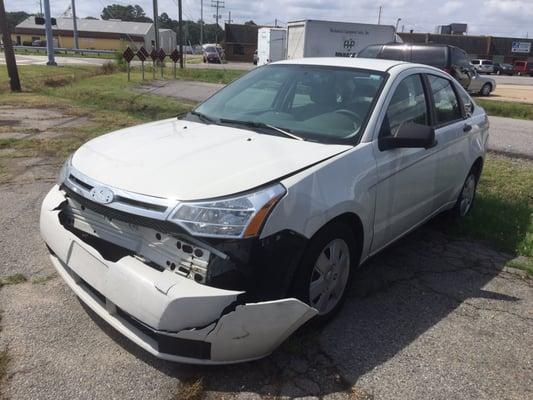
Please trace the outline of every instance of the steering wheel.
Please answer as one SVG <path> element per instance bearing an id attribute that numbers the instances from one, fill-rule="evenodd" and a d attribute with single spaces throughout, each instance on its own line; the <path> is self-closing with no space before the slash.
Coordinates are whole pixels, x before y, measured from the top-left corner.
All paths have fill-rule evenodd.
<path id="1" fill-rule="evenodd" d="M 350 110 L 344 109 L 339 109 L 334 111 L 335 113 L 339 113 L 340 114 L 345 115 L 352 119 L 354 126 L 355 130 L 356 130 L 361 127 L 363 123 L 363 119 L 355 112 Z"/>

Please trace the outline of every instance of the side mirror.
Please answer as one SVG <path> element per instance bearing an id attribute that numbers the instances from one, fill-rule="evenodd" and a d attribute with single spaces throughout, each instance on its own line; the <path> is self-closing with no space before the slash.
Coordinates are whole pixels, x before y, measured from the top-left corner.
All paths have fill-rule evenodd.
<path id="1" fill-rule="evenodd" d="M 435 133 L 432 127 L 411 122 L 409 122 L 400 126 L 395 136 L 390 135 L 378 138 L 378 148 L 382 151 L 398 148 L 423 148 L 428 149 L 435 146 L 437 143 L 435 139 Z"/>

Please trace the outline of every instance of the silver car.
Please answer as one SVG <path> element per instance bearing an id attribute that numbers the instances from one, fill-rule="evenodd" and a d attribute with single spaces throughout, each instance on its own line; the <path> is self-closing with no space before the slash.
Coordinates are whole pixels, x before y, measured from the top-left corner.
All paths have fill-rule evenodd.
<path id="1" fill-rule="evenodd" d="M 492 60 L 484 59 L 472 59 L 471 62 L 476 70 L 480 73 L 482 73 L 489 74 L 494 73 L 494 65 Z"/>
<path id="2" fill-rule="evenodd" d="M 473 68 L 468 72 L 471 77 L 471 81 L 468 87 L 468 92 L 475 94 L 479 94 L 483 96 L 489 96 L 491 92 L 495 90 L 496 86 L 496 83 L 494 79 L 484 76 L 479 75 L 477 71 Z"/>

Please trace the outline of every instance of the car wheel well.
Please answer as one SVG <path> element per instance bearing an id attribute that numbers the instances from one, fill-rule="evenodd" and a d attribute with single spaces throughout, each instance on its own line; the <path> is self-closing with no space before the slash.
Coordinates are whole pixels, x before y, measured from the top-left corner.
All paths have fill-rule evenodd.
<path id="1" fill-rule="evenodd" d="M 340 223 L 338 222 L 345 224 L 353 233 L 356 239 L 356 247 L 359 253 L 357 256 L 358 260 L 356 265 L 359 265 L 361 254 L 363 248 L 364 242 L 364 230 L 362 222 L 358 215 L 354 213 L 350 212 L 346 212 L 337 216 L 331 220 L 325 225 L 321 229 L 331 224 Z"/>
<path id="2" fill-rule="evenodd" d="M 476 180 L 477 178 L 478 182 L 481 175 L 483 167 L 483 163 L 484 161 L 482 157 L 478 157 L 471 167 L 471 171 L 475 172 L 476 176 Z"/>

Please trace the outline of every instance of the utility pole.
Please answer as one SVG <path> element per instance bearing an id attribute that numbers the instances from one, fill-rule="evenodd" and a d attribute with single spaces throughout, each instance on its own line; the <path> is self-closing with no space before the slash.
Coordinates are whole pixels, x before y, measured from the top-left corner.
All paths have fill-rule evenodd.
<path id="1" fill-rule="evenodd" d="M 157 0 L 153 0 L 153 15 L 154 21 L 155 41 L 155 48 L 157 52 L 158 52 L 160 48 L 159 39 L 159 30 L 158 25 L 159 27 L 158 20 L 158 5 Z"/>
<path id="2" fill-rule="evenodd" d="M 224 21 L 227 22 L 229 24 L 230 24 L 234 21 L 231 19 L 231 11 L 229 11 L 229 13 L 228 20 Z"/>
<path id="3" fill-rule="evenodd" d="M 203 23 L 204 25 L 203 16 L 203 0 L 200 0 L 201 4 L 201 10 L 200 27 L 200 45 L 203 45 Z"/>
<path id="4" fill-rule="evenodd" d="M 381 4 L 379 7 L 378 20 L 378 25 L 380 25 L 381 21 L 382 8 Z"/>
<path id="5" fill-rule="evenodd" d="M 10 80 L 10 86 L 12 91 L 17 92 L 21 91 L 20 79 L 19 78 L 17 66 L 11 38 L 11 33 L 8 26 L 7 21 L 4 3 L 4 0 L 0 0 L 0 29 L 2 34 L 2 38 L 4 47 L 4 51 L 7 69 Z"/>
<path id="6" fill-rule="evenodd" d="M 73 23 L 73 31 L 74 47 L 76 50 L 79 49 L 78 35 L 77 22 L 76 11 L 75 4 L 75 0 L 71 0 L 71 7 Z"/>
<path id="7" fill-rule="evenodd" d="M 44 9 L 45 27 L 47 46 L 47 50 L 48 60 L 47 65 L 52 66 L 56 66 L 54 51 L 54 47 L 52 26 L 51 19 L 50 0 L 44 0 Z"/>
<path id="8" fill-rule="evenodd" d="M 184 67 L 183 46 L 183 32 L 182 25 L 183 27 L 182 12 L 182 0 L 178 0 L 178 17 L 179 25 L 178 29 L 179 47 L 179 51 L 181 56 L 180 59 L 180 68 L 183 69 Z"/>
<path id="9" fill-rule="evenodd" d="M 218 44 L 218 38 L 219 18 L 221 17 L 219 13 L 219 10 L 225 8 L 225 4 L 224 0 L 211 0 L 211 7 L 216 9 L 216 13 L 214 16 L 216 20 L 215 33 L 215 43 Z"/>
<path id="10" fill-rule="evenodd" d="M 278 26 L 278 25 L 277 21 L 279 20 L 275 19 L 275 28 L 279 27 Z"/>
<path id="11" fill-rule="evenodd" d="M 41 16 L 43 16 L 43 9 L 42 0 L 39 0 L 40 12 L 39 16 L 43 17 Z"/>

